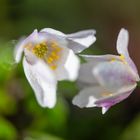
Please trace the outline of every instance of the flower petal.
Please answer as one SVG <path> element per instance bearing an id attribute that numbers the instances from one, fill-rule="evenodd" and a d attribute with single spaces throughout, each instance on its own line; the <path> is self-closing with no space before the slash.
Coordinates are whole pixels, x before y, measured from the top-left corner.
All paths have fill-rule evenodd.
<path id="1" fill-rule="evenodd" d="M 94 66 L 95 68 L 98 63 L 95 62 L 97 61 L 92 61 L 87 63 L 81 64 L 81 66 L 80 67 L 78 79 L 78 83 L 83 85 L 86 84 L 84 85 L 88 85 L 91 84 L 89 85 L 98 84 L 98 82 L 96 78 L 93 74 L 92 71 L 94 68 Z"/>
<path id="2" fill-rule="evenodd" d="M 136 81 L 140 81 L 140 79 L 137 68 L 132 59 L 128 56 L 127 58 L 126 56 L 126 60 L 129 65 L 132 69 L 135 75 Z"/>
<path id="3" fill-rule="evenodd" d="M 71 49 L 76 53 L 78 53 L 82 51 L 87 48 L 96 41 L 96 39 L 95 35 L 96 31 L 94 30 L 86 30 L 70 34 L 67 34 L 67 35 L 59 31 L 49 28 L 44 28 L 46 29 L 42 29 L 41 32 L 45 32 L 45 33 L 55 36 L 56 39 L 56 37 L 59 38 L 61 40 L 66 40 L 67 44 L 67 47 Z"/>
<path id="4" fill-rule="evenodd" d="M 95 63 L 99 62 L 97 63 L 102 62 L 110 61 L 108 62 L 113 61 L 117 61 L 115 60 L 120 61 L 120 57 L 116 55 L 112 55 L 108 54 L 106 55 L 79 55 L 82 57 L 88 62 L 92 61 L 93 62 L 97 62 Z"/>
<path id="5" fill-rule="evenodd" d="M 38 59 L 32 52 L 27 49 L 24 49 L 24 55 L 26 59 L 27 62 L 32 65 L 36 63 L 38 60 Z"/>
<path id="6" fill-rule="evenodd" d="M 119 90 L 120 89 L 125 88 L 136 83 L 136 81 L 135 76 L 133 72 L 128 65 L 118 61 L 114 61 L 116 62 L 104 62 L 96 66 L 94 70 L 93 68 L 93 73 L 96 78 L 97 78 L 99 83 L 105 88 L 113 92 L 115 92 Z"/>
<path id="7" fill-rule="evenodd" d="M 15 45 L 14 54 L 15 62 L 18 63 L 19 63 L 20 59 L 21 61 L 22 54 L 25 48 L 24 48 L 26 44 L 33 42 L 36 43 L 34 42 L 38 42 L 44 39 L 44 36 L 43 35 L 39 35 L 37 30 L 34 30 L 33 33 L 31 33 L 26 39 L 25 37 L 20 39 L 16 46 Z"/>
<path id="8" fill-rule="evenodd" d="M 124 56 L 128 56 L 129 55 L 128 51 L 128 47 L 129 35 L 128 31 L 126 29 L 122 28 L 120 31 L 119 36 L 118 34 L 117 45 L 117 49 L 118 53 L 124 55 Z"/>
<path id="9" fill-rule="evenodd" d="M 95 104 L 99 107 L 102 107 L 102 114 L 105 114 L 111 106 L 112 106 L 122 101 L 128 97 L 133 91 L 136 87 L 136 84 L 134 84 L 132 85 L 127 87 L 127 89 L 120 90 L 119 92 L 112 93 L 112 95 L 107 97 L 107 95 L 105 98 L 101 98 L 98 100 L 97 100 Z"/>
<path id="10" fill-rule="evenodd" d="M 68 48 L 72 49 L 75 53 L 79 53 L 90 46 L 91 45 L 96 41 L 96 36 L 95 38 L 96 31 L 94 30 L 84 30 L 76 33 L 70 34 L 67 35 L 68 47 Z"/>
<path id="11" fill-rule="evenodd" d="M 92 72 L 95 67 L 99 64 L 105 62 L 110 62 L 115 60 L 119 60 L 119 57 L 114 55 L 99 55 L 101 56 L 97 55 L 79 55 L 82 56 L 87 62 L 88 63 L 81 64 L 81 66 L 79 72 L 78 81 L 81 85 L 81 83 L 86 84 L 96 84 L 98 83 L 97 79 L 93 74 L 93 72 Z"/>
<path id="12" fill-rule="evenodd" d="M 139 81 L 139 78 L 138 71 L 133 61 L 130 57 L 129 55 L 128 48 L 129 34 L 127 30 L 123 28 L 120 30 L 119 36 L 118 34 L 117 45 L 117 50 L 119 54 L 124 56 L 125 58 L 125 59 L 135 73 L 136 73 L 137 81 Z"/>
<path id="13" fill-rule="evenodd" d="M 29 82 L 35 93 L 35 95 L 39 104 L 43 107 L 46 107 L 53 108 L 56 103 L 56 87 L 57 83 L 53 73 L 52 72 L 49 68 L 43 61 L 39 61 L 39 60 L 33 65 L 29 64 L 26 60 L 26 58 L 24 58 L 23 63 L 24 71 L 28 81 L 30 81 Z"/>
<path id="14" fill-rule="evenodd" d="M 63 33 L 57 30 L 55 30 L 51 28 L 45 28 L 43 29 L 39 32 L 43 32 L 52 34 L 60 36 L 65 36 L 63 37 L 67 36 Z"/>
<path id="15" fill-rule="evenodd" d="M 102 107 L 102 114 L 104 114 L 108 111 L 110 107 Z"/>
<path id="16" fill-rule="evenodd" d="M 61 60 L 59 62 L 58 67 L 55 71 L 56 76 L 57 80 L 69 80 L 73 81 L 77 79 L 78 74 L 80 65 L 80 61 L 78 57 L 76 56 L 72 50 L 66 48 L 64 49 L 63 50 Z"/>
<path id="17" fill-rule="evenodd" d="M 33 43 L 33 44 L 42 42 L 47 40 L 48 39 L 47 36 L 37 31 L 37 29 L 35 29 L 24 41 L 24 45 L 28 44 L 29 43 Z"/>
<path id="18" fill-rule="evenodd" d="M 128 87 L 127 88 L 127 89 L 119 91 L 119 92 L 112 93 L 104 88 L 100 86 L 90 87 L 84 89 L 80 91 L 80 93 L 76 96 L 74 98 L 72 102 L 73 102 L 73 104 L 78 106 L 82 108 L 85 107 L 102 107 L 102 113 L 104 114 L 111 106 L 116 104 L 117 103 L 118 103 L 123 100 L 129 96 L 136 86 L 136 84 L 133 85 Z"/>

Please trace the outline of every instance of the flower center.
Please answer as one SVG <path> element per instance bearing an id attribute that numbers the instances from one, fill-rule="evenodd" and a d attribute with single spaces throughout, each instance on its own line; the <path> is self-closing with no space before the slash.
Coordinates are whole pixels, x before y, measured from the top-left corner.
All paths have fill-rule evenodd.
<path id="1" fill-rule="evenodd" d="M 53 70 L 55 70 L 57 67 L 58 60 L 60 59 L 62 47 L 61 49 L 56 42 L 51 41 L 49 42 L 42 42 L 37 44 L 29 43 L 26 45 L 25 44 L 25 48 L 32 52 L 34 54 L 39 58 L 44 60 L 50 67 Z"/>
<path id="2" fill-rule="evenodd" d="M 47 44 L 45 42 L 41 42 L 43 43 L 36 44 L 33 49 L 33 52 L 37 57 L 42 58 L 44 57 L 48 50 Z"/>
<path id="3" fill-rule="evenodd" d="M 45 56 L 45 61 L 47 62 L 51 69 L 55 70 L 57 67 L 57 62 L 60 58 L 60 53 L 62 49 L 62 48 L 59 47 L 57 43 L 53 42 L 51 42 L 50 45 L 50 51 L 47 56 L 46 58 Z"/>

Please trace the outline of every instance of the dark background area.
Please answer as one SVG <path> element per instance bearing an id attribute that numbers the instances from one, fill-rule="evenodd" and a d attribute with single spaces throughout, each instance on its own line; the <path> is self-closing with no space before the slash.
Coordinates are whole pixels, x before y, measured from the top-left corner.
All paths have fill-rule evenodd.
<path id="1" fill-rule="evenodd" d="M 11 66 L 12 60 L 11 56 L 16 40 L 25 35 L 29 35 L 34 29 L 40 29 L 48 27 L 56 29 L 66 33 L 70 33 L 85 29 L 89 29 L 92 28 L 97 30 L 97 40 L 95 44 L 82 53 L 95 54 L 102 54 L 111 53 L 116 54 L 116 41 L 119 30 L 123 27 L 127 29 L 130 33 L 129 52 L 140 71 L 140 46 L 139 48 L 140 40 L 139 38 L 140 34 L 140 0 L 61 0 L 0 0 L 0 140 L 113 140 L 140 140 L 140 91 L 138 87 L 131 95 L 129 98 L 113 107 L 104 115 L 101 114 L 101 108 L 81 109 L 71 104 L 71 101 L 73 96 L 79 92 L 75 82 L 60 82 L 58 88 L 58 99 L 57 104 L 54 109 L 42 108 L 37 104 L 34 94 L 25 77 L 22 66 L 22 63 L 17 66 Z"/>

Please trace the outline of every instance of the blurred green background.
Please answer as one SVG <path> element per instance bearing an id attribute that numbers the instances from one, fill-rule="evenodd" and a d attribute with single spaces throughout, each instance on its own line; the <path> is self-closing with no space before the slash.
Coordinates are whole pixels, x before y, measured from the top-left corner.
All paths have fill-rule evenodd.
<path id="1" fill-rule="evenodd" d="M 70 33 L 85 29 L 93 28 L 97 30 L 97 42 L 90 48 L 82 53 L 94 54 L 115 53 L 116 49 L 115 47 L 117 35 L 121 27 L 124 27 L 128 29 L 130 33 L 130 40 L 129 47 L 130 53 L 138 68 L 140 71 L 140 46 L 139 48 L 140 40 L 139 38 L 140 34 L 140 0 L 0 0 L 0 140 L 140 140 L 140 90 L 138 87 L 129 98 L 113 107 L 104 115 L 101 114 L 101 109 L 97 108 L 85 109 L 81 109 L 71 104 L 72 97 L 79 92 L 79 90 L 74 82 L 60 82 L 58 86 L 58 99 L 57 104 L 54 109 L 42 109 L 37 103 L 33 92 L 26 79 L 22 68 L 22 64 L 17 65 L 19 66 L 12 65 L 12 53 L 15 43 L 21 36 L 28 35 L 35 29 L 41 29 L 46 27 L 50 27 L 61 31 L 65 33 Z"/>

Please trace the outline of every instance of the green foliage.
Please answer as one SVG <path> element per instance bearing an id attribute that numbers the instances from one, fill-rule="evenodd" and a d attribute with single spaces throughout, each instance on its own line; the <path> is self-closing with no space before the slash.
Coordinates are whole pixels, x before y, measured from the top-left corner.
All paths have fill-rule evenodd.
<path id="1" fill-rule="evenodd" d="M 16 111 L 16 103 L 12 96 L 8 95 L 9 94 L 5 91 L 1 89 L 0 90 L 0 100 L 1 98 L 0 103 L 0 113 L 5 114 L 7 115 L 12 114 Z"/>
<path id="2" fill-rule="evenodd" d="M 132 122 L 124 131 L 120 139 L 121 140 L 140 140 L 140 115 L 138 115 Z"/>
<path id="3" fill-rule="evenodd" d="M 16 130 L 12 124 L 7 120 L 1 117 L 0 118 L 0 139 L 3 140 L 15 140 L 17 138 L 17 134 Z"/>
<path id="4" fill-rule="evenodd" d="M 13 67 L 15 62 L 14 61 L 14 47 L 15 43 L 14 42 L 10 42 L 8 43 L 4 41 L 2 41 L 4 42 L 0 41 L 0 67 L 4 69 L 5 70 L 11 70 Z"/>
<path id="5" fill-rule="evenodd" d="M 64 140 L 60 138 L 59 137 L 53 136 L 49 134 L 43 133 L 40 132 L 40 134 L 37 130 L 37 132 L 32 132 L 31 131 L 30 136 L 25 137 L 24 140 Z"/>

